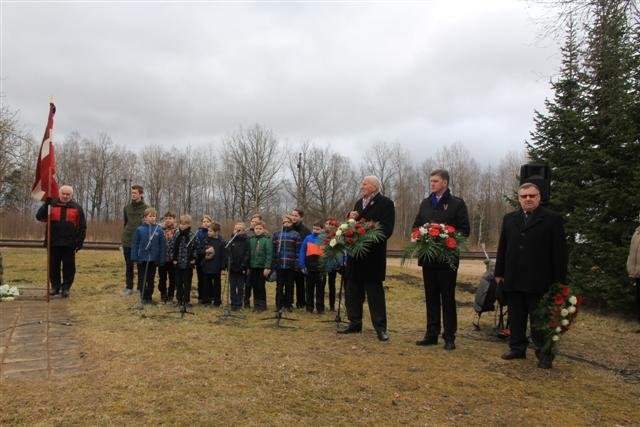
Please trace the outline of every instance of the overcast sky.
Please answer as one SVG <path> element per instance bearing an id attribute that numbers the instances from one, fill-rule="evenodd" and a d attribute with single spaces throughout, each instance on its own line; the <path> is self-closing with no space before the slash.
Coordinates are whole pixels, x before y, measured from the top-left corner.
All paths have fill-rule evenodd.
<path id="1" fill-rule="evenodd" d="M 482 164 L 511 150 L 521 150 L 533 126 L 532 115 L 550 94 L 549 79 L 557 73 L 560 60 L 558 41 L 541 38 L 542 28 L 539 19 L 545 13 L 528 2 L 476 0 L 411 3 L 175 3 L 167 2 L 1 3 L 1 82 L 2 102 L 20 111 L 20 120 L 39 139 L 47 116 L 49 96 L 53 95 L 58 109 L 55 134 L 58 141 L 75 129 L 89 138 L 106 131 L 116 143 L 138 148 L 148 144 L 195 145 L 219 143 L 221 138 L 242 126 L 258 123 L 271 128 L 280 139 L 294 143 L 303 139 L 330 145 L 348 156 L 381 140 L 401 143 L 414 152 L 416 161 L 432 155 L 439 146 L 459 142 L 475 152 Z"/>

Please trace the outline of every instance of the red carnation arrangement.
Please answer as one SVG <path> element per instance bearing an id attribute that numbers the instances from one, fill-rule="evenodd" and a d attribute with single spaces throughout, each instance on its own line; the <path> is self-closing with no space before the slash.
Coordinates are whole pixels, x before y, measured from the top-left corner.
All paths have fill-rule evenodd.
<path id="1" fill-rule="evenodd" d="M 564 285 L 554 284 L 545 295 L 542 299 L 536 312 L 538 327 L 545 337 L 540 350 L 542 354 L 551 355 L 557 353 L 557 345 L 561 336 L 568 331 L 575 322 L 578 312 L 578 308 L 582 305 L 583 301 L 581 296 L 573 295 L 570 288 Z"/>
<path id="2" fill-rule="evenodd" d="M 454 226 L 445 224 L 431 223 L 418 228 L 413 229 L 411 235 L 411 243 L 405 248 L 404 253 L 403 262 L 408 258 L 414 257 L 432 262 L 445 263 L 453 270 L 457 270 L 460 248 L 466 240 L 465 236 L 458 232 Z"/>

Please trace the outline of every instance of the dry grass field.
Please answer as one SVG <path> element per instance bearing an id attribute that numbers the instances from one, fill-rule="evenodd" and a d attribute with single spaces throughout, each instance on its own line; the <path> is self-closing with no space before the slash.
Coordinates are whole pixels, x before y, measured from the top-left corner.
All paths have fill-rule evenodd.
<path id="1" fill-rule="evenodd" d="M 260 320 L 266 316 L 247 312 L 246 319 L 216 323 L 221 310 L 194 306 L 195 315 L 183 319 L 167 312 L 175 308 L 159 304 L 140 311 L 133 309 L 135 298 L 121 296 L 123 271 L 120 253 L 82 251 L 79 255 L 79 270 L 70 301 L 54 300 L 49 304 L 68 304 L 76 337 L 83 346 L 82 370 L 49 380 L 5 380 L 0 383 L 0 425 L 148 425 L 152 424 L 199 425 L 640 425 L 640 335 L 637 322 L 587 312 L 581 314 L 576 328 L 567 334 L 553 370 L 539 370 L 534 359 L 505 362 L 499 357 L 507 345 L 491 336 L 492 315 L 483 319 L 484 330 L 477 332 L 471 327 L 473 287 L 482 271 L 482 263 L 466 261 L 461 268 L 457 298 L 460 303 L 458 350 L 448 353 L 441 348 L 420 348 L 413 344 L 425 332 L 424 296 L 417 267 L 392 265 L 389 270 L 387 297 L 391 341 L 379 343 L 366 318 L 364 334 L 337 337 L 334 324 L 320 321 L 333 319 L 333 312 L 320 316 L 295 311 L 296 322 L 288 322 L 293 328 L 275 329 L 273 321 Z M 3 250 L 6 279 L 17 284 L 42 281 L 45 262 L 43 250 Z M 269 305 L 273 308 L 273 285 L 269 286 Z"/>

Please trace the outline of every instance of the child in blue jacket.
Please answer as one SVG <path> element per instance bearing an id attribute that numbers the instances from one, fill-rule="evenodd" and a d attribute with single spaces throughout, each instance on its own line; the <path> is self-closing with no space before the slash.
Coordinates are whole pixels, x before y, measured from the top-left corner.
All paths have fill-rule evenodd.
<path id="1" fill-rule="evenodd" d="M 164 264 L 166 255 L 166 242 L 163 230 L 156 222 L 157 214 L 155 208 L 148 208 L 144 210 L 143 224 L 136 229 L 133 238 L 131 252 L 131 260 L 137 263 L 138 269 L 138 290 L 141 294 L 143 304 L 148 304 L 152 303 L 152 296 L 154 289 L 154 283 L 156 268 Z"/>
<path id="2" fill-rule="evenodd" d="M 314 307 L 314 295 L 315 297 L 315 307 L 318 314 L 324 313 L 324 300 L 323 267 L 321 259 L 324 253 L 322 237 L 320 235 L 323 229 L 323 224 L 320 222 L 313 224 L 312 233 L 306 236 L 300 246 L 298 261 L 300 269 L 306 276 L 306 292 L 305 299 L 307 312 L 313 313 Z"/>

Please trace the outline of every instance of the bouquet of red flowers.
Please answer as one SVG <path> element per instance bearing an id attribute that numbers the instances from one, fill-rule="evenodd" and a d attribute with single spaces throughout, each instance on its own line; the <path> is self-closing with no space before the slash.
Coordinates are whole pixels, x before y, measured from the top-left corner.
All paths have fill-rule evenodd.
<path id="1" fill-rule="evenodd" d="M 384 234 L 381 227 L 377 223 L 373 222 L 357 221 L 352 219 L 339 225 L 335 224 L 335 230 L 330 230 L 324 234 L 324 257 L 338 257 L 345 253 L 355 258 L 359 258 L 365 255 L 369 250 L 371 245 L 384 240 Z"/>
<path id="2" fill-rule="evenodd" d="M 464 243 L 466 239 L 464 235 L 456 230 L 453 226 L 444 224 L 432 223 L 421 227 L 413 229 L 411 236 L 411 243 L 405 247 L 403 261 L 413 257 L 439 263 L 447 263 L 452 270 L 457 270 L 457 266 L 460 253 L 460 248 Z"/>
<path id="3" fill-rule="evenodd" d="M 539 329 L 543 335 L 543 342 L 540 351 L 543 354 L 552 355 L 556 353 L 556 348 L 562 334 L 566 333 L 575 321 L 578 313 L 578 308 L 582 303 L 582 298 L 572 294 L 569 286 L 562 286 L 554 283 L 542 299 L 536 311 Z"/>

